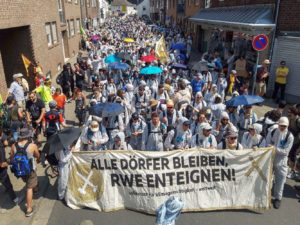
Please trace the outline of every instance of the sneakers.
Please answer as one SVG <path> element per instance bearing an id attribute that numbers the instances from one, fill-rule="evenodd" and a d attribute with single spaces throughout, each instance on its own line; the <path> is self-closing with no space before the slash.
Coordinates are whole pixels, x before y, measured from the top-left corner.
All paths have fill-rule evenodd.
<path id="1" fill-rule="evenodd" d="M 33 209 L 30 211 L 26 211 L 25 216 L 27 217 L 31 217 L 33 215 L 34 211 Z"/>
<path id="2" fill-rule="evenodd" d="M 277 199 L 275 199 L 273 203 L 273 205 L 275 209 L 279 209 L 281 204 L 281 200 Z"/>
<path id="3" fill-rule="evenodd" d="M 296 176 L 296 174 L 294 170 L 292 170 L 287 174 L 287 178 L 290 179 L 294 179 Z"/>

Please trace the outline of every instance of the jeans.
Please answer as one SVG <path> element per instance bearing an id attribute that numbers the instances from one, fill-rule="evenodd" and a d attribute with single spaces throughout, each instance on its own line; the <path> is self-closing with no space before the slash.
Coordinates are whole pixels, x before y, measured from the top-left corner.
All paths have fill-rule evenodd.
<path id="1" fill-rule="evenodd" d="M 13 189 L 13 187 L 11 183 L 10 179 L 7 173 L 7 168 L 1 169 L 0 170 L 0 182 L 5 188 L 9 195 L 11 199 L 12 200 L 13 200 L 17 197 Z"/>
<path id="2" fill-rule="evenodd" d="M 282 84 L 275 82 L 275 85 L 272 97 L 273 99 L 277 99 L 277 95 L 280 88 L 280 100 L 284 100 L 285 96 L 285 88 L 286 84 Z"/>

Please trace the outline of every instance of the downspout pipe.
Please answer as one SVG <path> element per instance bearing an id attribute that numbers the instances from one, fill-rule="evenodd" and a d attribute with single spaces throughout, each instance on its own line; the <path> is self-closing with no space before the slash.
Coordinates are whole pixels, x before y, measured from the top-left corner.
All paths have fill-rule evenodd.
<path id="1" fill-rule="evenodd" d="M 278 28 L 278 18 L 280 6 L 281 0 L 277 0 L 276 6 L 275 19 L 275 30 L 273 32 L 270 51 L 269 58 L 269 60 L 272 62 L 273 55 L 275 43 L 275 40 Z"/>

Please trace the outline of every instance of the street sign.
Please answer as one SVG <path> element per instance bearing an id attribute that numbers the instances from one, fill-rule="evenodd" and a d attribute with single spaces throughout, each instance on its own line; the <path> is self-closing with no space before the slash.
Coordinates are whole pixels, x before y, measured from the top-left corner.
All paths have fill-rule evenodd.
<path id="1" fill-rule="evenodd" d="M 258 51 L 262 51 L 266 49 L 269 43 L 269 40 L 267 36 L 263 34 L 258 34 L 260 35 L 255 36 L 252 41 L 252 45 L 255 50 Z"/>

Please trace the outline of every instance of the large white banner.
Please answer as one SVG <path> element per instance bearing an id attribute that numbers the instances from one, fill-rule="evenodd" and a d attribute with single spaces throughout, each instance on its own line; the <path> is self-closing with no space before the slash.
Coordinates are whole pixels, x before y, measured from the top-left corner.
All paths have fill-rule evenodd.
<path id="1" fill-rule="evenodd" d="M 225 209 L 269 209 L 271 198 L 271 182 L 273 157 L 274 153 L 272 148 L 267 149 L 234 151 L 224 150 L 211 150 L 199 149 L 181 150 L 166 152 L 132 151 L 79 152 L 73 154 L 70 165 L 70 170 L 66 200 L 68 205 L 74 209 L 85 207 L 91 208 L 101 211 L 112 211 L 127 208 L 150 213 L 154 213 L 157 208 L 171 196 L 178 196 L 184 203 L 183 211 L 203 211 Z"/>

